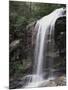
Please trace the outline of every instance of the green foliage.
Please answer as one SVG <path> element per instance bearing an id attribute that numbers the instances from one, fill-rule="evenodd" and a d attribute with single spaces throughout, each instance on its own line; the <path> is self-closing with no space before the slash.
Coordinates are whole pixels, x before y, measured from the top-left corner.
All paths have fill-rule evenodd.
<path id="1" fill-rule="evenodd" d="M 10 29 L 13 30 L 19 30 L 21 26 L 23 30 L 24 27 L 25 29 L 25 26 L 33 21 L 34 21 L 50 13 L 57 8 L 63 7 L 66 5 L 61 4 L 63 5 L 59 4 L 55 4 L 41 3 L 25 2 L 13 1 L 8 2 L 10 3 Z M 23 24 L 23 28 L 22 26 Z"/>

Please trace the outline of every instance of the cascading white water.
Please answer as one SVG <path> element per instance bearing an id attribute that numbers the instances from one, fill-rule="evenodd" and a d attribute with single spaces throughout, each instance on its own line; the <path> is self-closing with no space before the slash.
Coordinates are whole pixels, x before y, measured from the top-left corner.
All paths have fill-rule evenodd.
<path id="1" fill-rule="evenodd" d="M 54 48 L 55 50 L 54 45 L 54 29 L 56 20 L 60 17 L 63 17 L 64 15 L 64 11 L 66 11 L 62 8 L 59 9 L 57 9 L 50 14 L 46 16 L 45 16 L 39 20 L 37 22 L 35 28 L 36 31 L 37 29 L 36 43 L 35 50 L 34 59 L 35 61 L 33 71 L 34 75 L 32 77 L 32 81 L 28 83 L 29 84 L 25 86 L 28 87 L 36 87 L 40 85 L 38 84 L 44 80 L 43 75 L 43 65 L 44 59 L 46 63 L 47 57 L 46 59 L 47 55 L 55 56 L 54 55 Z M 50 60 L 49 63 L 50 75 L 52 78 L 53 72 L 50 70 L 52 69 L 53 61 L 54 60 Z M 48 53 L 47 51 L 48 49 Z"/>

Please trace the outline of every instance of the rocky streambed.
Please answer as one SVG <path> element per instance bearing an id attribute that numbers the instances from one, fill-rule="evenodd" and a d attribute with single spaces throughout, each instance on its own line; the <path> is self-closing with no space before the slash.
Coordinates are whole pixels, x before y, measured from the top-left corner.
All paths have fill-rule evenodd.
<path id="1" fill-rule="evenodd" d="M 66 86 L 66 76 L 64 75 L 60 75 L 62 76 L 59 76 L 53 79 L 50 78 L 43 81 L 41 81 L 37 87 L 49 87 L 62 86 Z M 22 81 L 24 80 L 22 79 L 18 80 L 16 80 L 11 82 L 10 89 L 20 88 L 27 88 L 27 87 L 28 86 L 25 87 L 25 82 L 26 84 L 27 80 Z M 30 88 L 32 87 L 28 87 L 29 88 Z M 35 82 L 35 84 L 36 84 L 36 83 Z"/>

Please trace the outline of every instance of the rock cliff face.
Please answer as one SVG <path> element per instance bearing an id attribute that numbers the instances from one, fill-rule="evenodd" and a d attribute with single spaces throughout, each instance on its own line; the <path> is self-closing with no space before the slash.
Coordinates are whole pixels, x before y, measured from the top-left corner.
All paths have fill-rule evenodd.
<path id="1" fill-rule="evenodd" d="M 66 54 L 66 16 L 58 18 L 55 24 L 54 37 L 55 43 L 57 47 L 57 50 L 58 48 L 61 56 L 62 56 Z M 33 34 L 31 36 L 32 40 L 31 38 L 32 42 L 31 40 L 32 44 L 33 48 L 34 47 L 36 38 L 37 31 L 35 30 L 34 29 L 36 22 L 32 22 L 34 23 L 29 24 L 26 29 L 27 29 L 27 33 L 29 34 Z"/>
<path id="2" fill-rule="evenodd" d="M 54 36 L 55 44 L 57 48 L 58 50 L 59 48 L 59 52 L 61 56 L 67 55 L 66 54 L 66 17 L 65 16 L 63 17 L 58 18 L 55 24 Z M 34 48 L 36 37 L 36 33 L 38 32 L 34 30 L 34 27 L 36 22 L 33 23 L 27 26 L 28 28 L 27 32 L 28 30 L 28 32 L 32 32 L 32 45 Z"/>
<path id="3" fill-rule="evenodd" d="M 55 41 L 56 45 L 59 50 L 60 55 L 63 57 L 66 55 L 66 17 L 62 17 L 58 18 L 55 24 Z"/>

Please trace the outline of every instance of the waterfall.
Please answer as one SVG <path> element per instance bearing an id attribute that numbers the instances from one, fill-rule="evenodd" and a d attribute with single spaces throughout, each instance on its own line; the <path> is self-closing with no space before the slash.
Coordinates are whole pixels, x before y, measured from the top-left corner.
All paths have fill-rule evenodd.
<path id="1" fill-rule="evenodd" d="M 45 66 L 46 64 L 47 57 L 48 55 L 54 57 L 50 59 L 49 62 L 49 67 L 48 65 L 49 69 L 49 77 L 52 77 L 53 76 L 53 72 L 52 69 L 55 53 L 54 51 L 55 49 L 54 34 L 55 23 L 56 21 L 59 17 L 63 17 L 65 15 L 64 12 L 65 10 L 62 8 L 59 9 L 57 9 L 50 14 L 46 16 L 45 16 L 39 20 L 37 22 L 35 26 L 35 29 L 33 30 L 37 31 L 36 40 L 35 50 L 34 57 L 34 61 L 33 74 L 35 75 L 32 75 L 32 81 L 28 83 L 29 84 L 25 86 L 28 87 L 34 87 L 38 86 L 40 82 L 44 80 L 43 75 L 43 66 L 45 60 Z"/>

